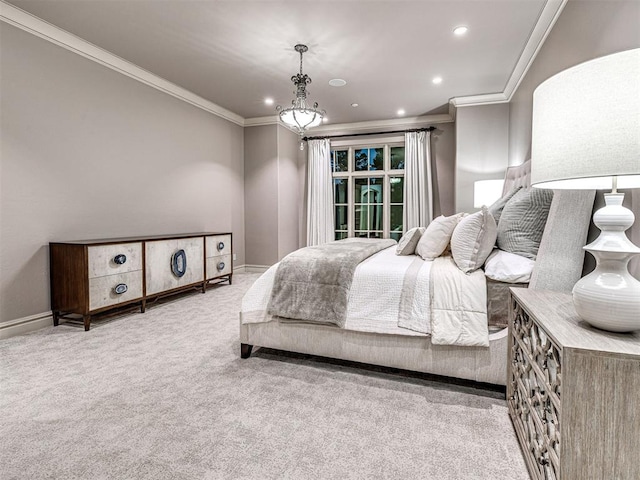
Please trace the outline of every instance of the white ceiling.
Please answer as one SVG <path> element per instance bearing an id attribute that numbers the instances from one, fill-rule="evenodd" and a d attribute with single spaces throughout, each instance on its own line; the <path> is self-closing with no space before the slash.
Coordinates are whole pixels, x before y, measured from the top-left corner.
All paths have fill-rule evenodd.
<path id="1" fill-rule="evenodd" d="M 311 0 L 284 1 L 92 0 L 8 0 L 11 4 L 147 70 L 247 119 L 275 115 L 274 106 L 264 105 L 264 97 L 272 97 L 277 104 L 288 105 L 294 97 L 290 77 L 298 72 L 299 58 L 293 47 L 297 42 L 307 44 L 310 50 L 304 57 L 304 70 L 312 79 L 309 98 L 326 110 L 331 124 L 380 120 L 397 118 L 397 109 L 404 108 L 407 117 L 446 112 L 449 98 L 504 92 L 548 0 L 425 0 L 421 1 Z M 470 29 L 464 37 L 453 36 L 452 29 L 459 25 L 467 25 Z M 328 81 L 333 78 L 344 78 L 348 83 L 343 87 L 330 87 Z M 435 75 L 444 78 L 440 86 L 430 82 Z M 356 101 L 359 108 L 350 107 Z"/>

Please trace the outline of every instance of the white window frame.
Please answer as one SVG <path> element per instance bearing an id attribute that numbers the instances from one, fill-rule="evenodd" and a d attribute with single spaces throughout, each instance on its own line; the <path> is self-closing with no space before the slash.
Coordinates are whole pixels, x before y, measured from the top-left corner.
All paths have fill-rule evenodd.
<path id="1" fill-rule="evenodd" d="M 332 152 L 336 150 L 347 151 L 347 171 L 339 172 L 332 172 L 333 205 L 335 209 L 335 187 L 333 183 L 333 179 L 340 178 L 347 178 L 347 237 L 354 237 L 356 231 L 354 223 L 355 219 L 354 183 L 356 178 L 363 178 L 378 177 L 383 179 L 383 221 L 382 238 L 390 238 L 391 189 L 390 182 L 391 177 L 405 177 L 405 169 L 391 169 L 391 147 L 405 147 L 404 136 L 398 137 L 371 139 L 366 141 L 356 140 L 332 142 L 331 147 Z M 383 147 L 383 170 L 354 171 L 354 154 L 355 150 Z M 334 224 L 334 233 L 340 231 L 336 229 Z M 373 231 L 369 229 L 367 233 Z"/>

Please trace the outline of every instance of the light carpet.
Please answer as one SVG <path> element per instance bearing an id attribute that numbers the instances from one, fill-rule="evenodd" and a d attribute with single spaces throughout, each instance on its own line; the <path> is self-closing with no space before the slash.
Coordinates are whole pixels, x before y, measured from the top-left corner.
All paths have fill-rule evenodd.
<path id="1" fill-rule="evenodd" d="M 508 417 L 505 400 L 484 391 L 337 363 L 257 351 L 247 361 L 239 358 L 238 312 L 242 296 L 258 275 L 236 274 L 232 286 L 223 285 L 150 307 L 145 314 L 130 314 L 95 326 L 87 333 L 80 327 L 63 324 L 0 342 L 0 474 L 2 479 L 373 479 L 525 479 L 529 477 Z"/>

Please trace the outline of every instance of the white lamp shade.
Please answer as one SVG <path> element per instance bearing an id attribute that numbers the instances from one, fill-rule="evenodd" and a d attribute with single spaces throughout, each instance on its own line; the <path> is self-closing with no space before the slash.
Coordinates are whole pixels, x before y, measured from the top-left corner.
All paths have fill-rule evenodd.
<path id="1" fill-rule="evenodd" d="M 618 188 L 640 188 L 640 49 L 633 49 L 592 60 L 561 72 L 542 83 L 535 91 L 533 97 L 532 150 L 531 183 L 537 187 L 559 189 L 612 189 L 612 176 L 618 176 Z"/>
<path id="2" fill-rule="evenodd" d="M 484 205 L 488 206 L 492 204 L 501 197 L 504 183 L 504 179 L 499 179 L 495 180 L 482 180 L 474 182 L 474 207 L 479 208 Z"/>

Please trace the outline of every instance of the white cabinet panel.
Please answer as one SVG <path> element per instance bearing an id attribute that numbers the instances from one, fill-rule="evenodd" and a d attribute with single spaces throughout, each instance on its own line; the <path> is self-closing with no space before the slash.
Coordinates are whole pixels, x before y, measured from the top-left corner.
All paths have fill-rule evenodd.
<path id="1" fill-rule="evenodd" d="M 140 298 L 143 296 L 142 270 L 119 274 L 97 277 L 89 279 L 89 310 L 93 311 L 97 309 L 122 303 Z M 118 294 L 115 287 L 119 285 L 126 285 L 126 291 Z"/>
<path id="2" fill-rule="evenodd" d="M 207 258 L 206 263 L 206 278 L 209 279 L 215 278 L 221 276 L 227 275 L 232 273 L 232 266 L 231 255 L 225 255 L 221 256 L 218 256 Z"/>
<path id="3" fill-rule="evenodd" d="M 204 281 L 204 237 L 152 241 L 145 242 L 146 254 L 146 294 L 151 295 L 188 285 Z M 186 267 L 184 275 L 179 278 L 172 270 L 172 256 L 181 249 L 186 253 Z"/>
<path id="4" fill-rule="evenodd" d="M 226 255 L 230 255 L 232 250 L 232 246 L 231 235 L 217 235 L 213 236 L 206 236 L 206 254 L 207 258 L 215 256 Z"/>
<path id="5" fill-rule="evenodd" d="M 88 248 L 88 277 L 92 278 L 134 271 L 142 269 L 142 242 L 138 243 L 132 243 L 90 246 Z M 125 263 L 117 263 L 117 261 L 123 262 Z"/>

